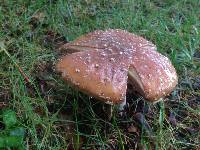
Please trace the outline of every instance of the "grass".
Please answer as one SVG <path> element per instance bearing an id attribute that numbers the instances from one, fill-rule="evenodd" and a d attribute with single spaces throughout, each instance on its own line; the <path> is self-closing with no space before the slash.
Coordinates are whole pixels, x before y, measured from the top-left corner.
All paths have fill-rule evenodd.
<path id="1" fill-rule="evenodd" d="M 65 1 L 59 0 L 39 1 L 25 1 L 21 0 L 17 1 L 1 1 L 0 10 L 0 102 L 16 112 L 21 125 L 26 129 L 26 137 L 24 140 L 24 146 L 28 149 L 64 149 L 69 148 L 79 149 L 83 148 L 96 149 L 126 149 L 130 148 L 141 149 L 200 149 L 200 54 L 200 2 L 197 0 L 171 0 L 167 1 L 163 0 L 115 0 L 111 1 L 105 0 L 100 1 L 72 0 Z M 124 29 L 142 36 L 150 40 L 157 45 L 159 52 L 169 57 L 176 68 L 179 75 L 179 84 L 174 92 L 163 102 L 156 104 L 149 104 L 135 97 L 131 97 L 129 101 L 130 107 L 125 117 L 121 117 L 115 110 L 112 120 L 110 122 L 106 120 L 102 104 L 85 95 L 74 90 L 66 85 L 52 69 L 50 64 L 57 59 L 57 48 L 61 43 L 72 40 L 85 33 L 99 29 L 107 29 L 109 28 L 119 28 Z M 135 115 L 140 112 L 145 116 L 146 124 L 150 125 L 151 133 L 144 123 L 141 124 Z M 19 66 L 30 80 L 30 83 L 26 83 L 16 64 Z M 133 127 L 134 131 L 128 132 L 129 127 Z"/>

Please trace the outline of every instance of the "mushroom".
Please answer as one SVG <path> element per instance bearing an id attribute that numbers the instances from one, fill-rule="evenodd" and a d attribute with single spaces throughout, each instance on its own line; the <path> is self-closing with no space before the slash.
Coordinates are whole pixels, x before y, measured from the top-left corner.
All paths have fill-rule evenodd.
<path id="1" fill-rule="evenodd" d="M 84 35 L 73 41 L 62 46 L 61 49 L 71 53 L 61 58 L 58 62 L 56 66 L 57 71 L 61 72 L 64 79 L 77 88 L 86 93 L 110 104 L 125 104 L 127 82 L 133 85 L 135 91 L 136 91 L 140 94 L 148 101 L 154 102 L 170 93 L 176 86 L 178 78 L 175 70 L 169 59 L 156 51 L 156 46 L 145 39 L 123 30 L 117 29 L 110 29 L 105 31 L 99 30 Z"/>

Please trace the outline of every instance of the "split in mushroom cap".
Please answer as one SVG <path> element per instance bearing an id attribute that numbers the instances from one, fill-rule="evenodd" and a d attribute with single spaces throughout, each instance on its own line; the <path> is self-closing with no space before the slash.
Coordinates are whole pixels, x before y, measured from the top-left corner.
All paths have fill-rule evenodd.
<path id="1" fill-rule="evenodd" d="M 129 49 L 129 53 L 133 51 L 132 50 L 136 49 L 137 45 L 139 45 L 145 43 L 152 44 L 152 43 L 147 41 L 143 38 L 135 35 L 124 30 L 118 29 L 110 29 L 105 31 L 101 30 L 97 30 L 95 31 L 81 36 L 75 40 L 69 43 L 63 45 L 60 49 L 63 50 L 67 51 L 67 53 L 72 53 L 80 51 L 90 50 L 99 49 L 106 49 L 106 48 L 111 51 L 112 51 L 112 47 L 114 46 L 118 48 L 119 52 L 125 49 Z M 137 40 L 141 41 L 139 42 L 141 43 L 133 42 Z"/>
<path id="2" fill-rule="evenodd" d="M 176 72 L 169 59 L 157 52 L 155 45 L 143 38 L 123 30 L 117 29 L 116 30 L 110 29 L 105 31 L 99 30 L 82 36 L 76 40 L 65 45 L 61 48 L 71 52 L 78 52 L 64 57 L 57 65 L 57 70 L 62 72 L 65 79 L 82 90 L 91 95 L 109 102 L 118 103 L 125 98 L 127 80 L 127 73 L 129 77 L 129 80 L 138 92 L 146 99 L 150 101 L 155 101 L 171 92 L 177 83 L 177 77 Z M 102 82 L 102 78 L 106 78 L 106 75 L 109 79 L 108 85 Z M 86 63 L 86 55 L 91 55 L 90 63 Z M 74 74 L 73 70 L 77 68 L 77 74 Z M 92 67 L 97 69 L 87 69 Z M 112 73 L 107 73 L 112 69 Z M 99 65 L 95 67 L 95 63 Z M 100 93 L 104 93 L 103 97 Z M 118 84 L 117 80 L 121 81 Z M 88 76 L 83 78 L 84 75 Z M 116 76 L 118 78 L 112 78 Z M 123 70 L 125 71 L 118 71 Z"/>

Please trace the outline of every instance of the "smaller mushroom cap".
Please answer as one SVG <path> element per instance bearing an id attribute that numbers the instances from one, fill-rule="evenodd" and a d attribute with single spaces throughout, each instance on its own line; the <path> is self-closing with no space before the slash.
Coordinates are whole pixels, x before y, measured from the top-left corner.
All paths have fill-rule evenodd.
<path id="1" fill-rule="evenodd" d="M 156 47 L 151 45 L 148 46 L 140 47 L 140 49 L 135 52 L 134 53 L 134 57 L 132 58 L 132 62 L 129 68 L 129 72 L 128 74 L 129 78 L 129 82 L 134 86 L 136 91 L 142 95 L 146 100 L 151 101 L 156 101 L 163 97 L 167 95 L 174 89 L 177 84 L 178 80 L 175 68 L 174 68 L 169 59 L 156 51 L 155 52 Z"/>

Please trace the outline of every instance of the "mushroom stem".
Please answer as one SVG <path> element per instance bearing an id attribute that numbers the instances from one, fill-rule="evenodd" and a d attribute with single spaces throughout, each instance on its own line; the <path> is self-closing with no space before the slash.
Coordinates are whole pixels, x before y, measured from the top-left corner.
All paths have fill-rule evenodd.
<path id="1" fill-rule="evenodd" d="M 123 102 L 120 104 L 119 105 L 118 109 L 119 111 L 123 111 L 126 105 L 126 97 Z"/>
<path id="2" fill-rule="evenodd" d="M 162 97 L 157 100 L 152 102 L 154 104 L 158 103 L 159 102 L 164 100 L 164 98 Z"/>
<path id="3" fill-rule="evenodd" d="M 113 112 L 113 105 L 107 104 L 104 105 L 104 110 L 107 118 L 109 122 L 111 120 Z"/>

